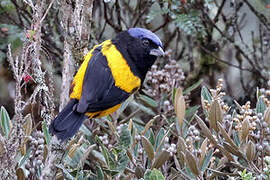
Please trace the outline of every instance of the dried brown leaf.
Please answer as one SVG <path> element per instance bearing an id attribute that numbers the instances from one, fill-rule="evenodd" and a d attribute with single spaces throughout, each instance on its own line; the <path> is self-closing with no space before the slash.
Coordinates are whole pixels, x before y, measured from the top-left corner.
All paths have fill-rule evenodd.
<path id="1" fill-rule="evenodd" d="M 218 125 L 220 132 L 227 142 L 234 148 L 238 150 L 239 150 L 239 149 L 230 137 L 221 124 L 218 122 Z"/>
<path id="2" fill-rule="evenodd" d="M 146 124 L 144 129 L 141 133 L 142 136 L 145 135 L 146 131 L 147 132 L 154 122 L 156 118 L 155 116 L 153 119 L 152 119 Z"/>
<path id="3" fill-rule="evenodd" d="M 198 115 L 195 115 L 197 121 L 199 126 L 200 126 L 201 130 L 201 131 L 211 142 L 212 143 L 215 145 L 217 145 L 217 143 L 211 132 L 204 122 L 203 121 Z"/>
<path id="4" fill-rule="evenodd" d="M 186 156 L 186 161 L 188 165 L 189 166 L 192 173 L 197 177 L 200 175 L 200 172 L 198 168 L 196 160 L 192 153 L 188 151 L 187 150 L 185 154 Z"/>
<path id="5" fill-rule="evenodd" d="M 185 153 L 185 152 L 187 148 L 186 143 L 185 145 L 185 141 L 182 137 L 178 137 L 177 148 L 177 150 Z"/>
<path id="6" fill-rule="evenodd" d="M 152 145 L 148 139 L 144 136 L 143 135 L 141 139 L 142 141 L 142 145 L 148 157 L 151 161 L 154 159 L 154 155 L 155 155 L 154 149 Z"/>
<path id="7" fill-rule="evenodd" d="M 20 150 L 22 155 L 25 155 L 26 153 L 26 145 L 29 139 L 28 137 L 25 137 L 23 143 L 21 145 Z"/>
<path id="8" fill-rule="evenodd" d="M 127 150 L 127 155 L 130 160 L 133 161 L 133 156 L 130 149 Z"/>
<path id="9" fill-rule="evenodd" d="M 168 159 L 169 161 L 170 155 L 170 153 L 166 150 L 162 151 L 157 157 L 156 156 L 152 165 L 152 168 L 151 169 L 155 168 L 157 169 L 161 167 Z"/>
<path id="10" fill-rule="evenodd" d="M 199 164 L 200 170 L 202 166 L 204 161 L 205 156 L 207 149 L 207 140 L 209 139 L 205 138 L 201 145 L 200 150 L 201 150 L 201 154 L 199 162 Z"/>
<path id="11" fill-rule="evenodd" d="M 209 139 L 211 143 L 215 145 L 221 152 L 223 152 L 230 161 L 233 161 L 233 159 L 230 153 L 217 143 L 217 142 L 211 133 L 209 129 L 202 120 L 199 116 L 195 115 L 195 117 L 201 129 L 201 133 L 202 131 L 204 135 Z"/>
<path id="12" fill-rule="evenodd" d="M 180 96 L 177 101 L 176 107 L 177 108 L 176 113 L 176 114 L 178 121 L 179 129 L 182 129 L 182 127 L 184 120 L 186 108 L 185 104 L 185 100 L 184 96 Z"/>
<path id="13" fill-rule="evenodd" d="M 218 131 L 217 121 L 218 122 L 222 122 L 223 116 L 222 110 L 219 101 L 215 99 L 212 104 L 210 109 L 209 116 L 210 127 L 214 129 L 217 133 Z"/>
<path id="14" fill-rule="evenodd" d="M 24 123 L 25 122 L 23 126 L 26 136 L 30 136 L 30 135 L 32 131 L 32 119 L 30 114 L 27 114 L 24 119 Z"/>
<path id="15" fill-rule="evenodd" d="M 268 123 L 268 126 L 270 126 L 270 105 L 266 110 L 264 114 L 264 121 Z"/>
<path id="16" fill-rule="evenodd" d="M 178 180 L 176 179 L 180 176 L 179 173 L 175 168 L 171 167 L 170 170 L 171 170 L 170 174 L 167 178 L 167 180 Z"/>
<path id="17" fill-rule="evenodd" d="M 168 136 L 169 132 L 168 130 L 161 140 L 156 150 L 156 152 L 159 152 L 161 148 L 166 137 Z"/>
<path id="18" fill-rule="evenodd" d="M 80 159 L 80 164 L 82 168 L 84 164 L 90 153 L 96 146 L 96 144 L 92 144 L 94 145 L 90 145 L 84 152 L 81 158 Z"/>
<path id="19" fill-rule="evenodd" d="M 175 93 L 174 102 L 174 106 L 176 114 L 177 114 L 178 109 L 177 108 L 177 104 L 179 97 L 183 96 L 183 92 L 181 87 L 178 87 Z"/>
<path id="20" fill-rule="evenodd" d="M 79 138 L 80 137 L 78 141 L 79 146 L 80 145 L 83 144 L 84 140 L 84 136 L 80 131 L 78 134 Z"/>
<path id="21" fill-rule="evenodd" d="M 178 137 L 177 148 L 177 156 L 182 167 L 185 165 L 185 152 L 187 148 L 186 143 L 185 145 L 185 141 L 182 137 Z"/>
<path id="22" fill-rule="evenodd" d="M 246 139 L 249 133 L 249 119 L 247 118 L 245 118 L 242 123 L 241 132 L 241 141 L 242 143 L 246 142 Z"/>
<path id="23" fill-rule="evenodd" d="M 71 149 L 72 146 L 78 141 L 77 138 L 73 138 L 72 141 L 71 139 L 68 145 L 67 149 Z"/>
<path id="24" fill-rule="evenodd" d="M 22 168 L 19 168 L 16 170 L 17 180 L 25 180 L 25 177 L 24 172 Z"/>
<path id="25" fill-rule="evenodd" d="M 238 150 L 232 147 L 229 143 L 225 142 L 224 141 L 223 146 L 228 152 L 229 152 L 241 158 L 243 158 L 243 157 L 242 153 Z"/>
<path id="26" fill-rule="evenodd" d="M 222 157 L 218 163 L 217 168 L 217 169 L 221 168 L 225 166 L 225 163 L 229 162 L 228 161 L 227 157 Z"/>
<path id="27" fill-rule="evenodd" d="M 134 149 L 136 145 L 138 142 L 139 141 L 135 138 L 134 139 L 134 140 L 131 146 L 131 149 Z M 137 128 L 134 128 L 134 137 L 135 137 L 138 135 Z"/>
<path id="28" fill-rule="evenodd" d="M 113 133 L 113 134 L 117 134 L 117 131 L 115 126 L 111 121 L 107 121 L 108 124 L 110 129 Z"/>
<path id="29" fill-rule="evenodd" d="M 129 131 L 131 132 L 132 130 L 133 125 L 133 121 L 134 120 L 130 119 L 128 126 Z"/>
<path id="30" fill-rule="evenodd" d="M 255 144 L 251 141 L 249 141 L 248 144 L 246 151 L 246 156 L 248 160 L 249 161 L 253 161 L 255 159 L 256 151 Z"/>
<path id="31" fill-rule="evenodd" d="M 185 164 L 185 156 L 184 152 L 180 151 L 181 152 L 177 152 L 177 156 L 180 164 L 183 168 Z"/>
<path id="32" fill-rule="evenodd" d="M 64 180 L 64 178 L 63 173 L 61 169 L 59 169 L 57 173 L 56 172 L 56 176 L 55 179 L 58 180 Z"/>
<path id="33" fill-rule="evenodd" d="M 175 166 L 177 169 L 183 169 L 181 168 L 182 164 L 181 166 L 178 160 L 178 158 L 175 154 L 173 157 Z"/>
<path id="34" fill-rule="evenodd" d="M 223 147 L 221 145 L 217 144 L 216 147 L 227 157 L 229 161 L 233 161 L 233 158 L 230 152 L 228 151 Z"/>
<path id="35" fill-rule="evenodd" d="M 48 153 L 48 149 L 47 145 L 44 145 L 44 149 L 43 158 L 43 164 L 45 164 L 46 159 L 47 159 L 49 151 Z"/>
<path id="36" fill-rule="evenodd" d="M 137 165 L 135 169 L 135 174 L 138 179 L 145 177 L 144 176 L 144 172 L 145 172 L 144 168 L 140 165 Z"/>
<path id="37" fill-rule="evenodd" d="M 74 144 L 74 146 L 73 144 L 69 150 L 68 155 L 70 158 L 73 158 L 78 147 L 80 147 L 80 144 Z"/>

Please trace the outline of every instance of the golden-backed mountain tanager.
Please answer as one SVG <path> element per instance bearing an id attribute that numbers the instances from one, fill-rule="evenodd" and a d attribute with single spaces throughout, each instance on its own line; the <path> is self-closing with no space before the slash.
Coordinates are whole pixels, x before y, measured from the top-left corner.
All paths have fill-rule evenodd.
<path id="1" fill-rule="evenodd" d="M 84 60 L 75 76 L 72 84 L 73 88 L 70 97 L 70 101 L 52 122 L 49 128 L 50 132 L 63 141 L 73 136 L 79 129 L 83 122 L 87 118 L 97 118 L 108 115 L 116 111 L 125 100 L 133 93 L 140 88 L 145 78 L 147 72 L 153 64 L 158 56 L 163 56 L 164 52 L 162 48 L 162 42 L 154 33 L 146 29 L 140 28 L 132 28 L 128 30 L 118 33 L 115 38 L 111 40 L 107 40 L 100 44 L 95 46 L 84 58 Z"/>

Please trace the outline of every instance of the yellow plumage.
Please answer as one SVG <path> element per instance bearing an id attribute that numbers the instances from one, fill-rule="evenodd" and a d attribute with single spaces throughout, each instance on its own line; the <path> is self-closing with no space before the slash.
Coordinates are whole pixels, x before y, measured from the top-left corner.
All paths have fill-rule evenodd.
<path id="1" fill-rule="evenodd" d="M 112 72 L 113 77 L 115 81 L 115 86 L 116 86 L 125 91 L 129 93 L 133 92 L 134 90 L 139 88 L 141 84 L 141 82 L 140 78 L 134 75 L 126 61 L 122 55 L 117 49 L 111 42 L 112 41 L 108 40 L 103 43 L 102 52 L 106 57 L 108 62 L 108 66 L 109 66 Z"/>
<path id="2" fill-rule="evenodd" d="M 83 85 L 84 76 L 88 65 L 89 60 L 91 59 L 93 50 L 97 47 L 101 45 L 102 47 L 101 51 L 104 56 L 106 57 L 107 61 L 112 73 L 112 75 L 115 81 L 115 86 L 116 86 L 125 91 L 129 93 L 131 93 L 135 90 L 140 88 L 141 82 L 140 78 L 134 75 L 126 61 L 120 52 L 119 52 L 114 44 L 112 44 L 111 40 L 107 40 L 105 41 L 99 45 L 94 46 L 94 47 L 84 58 L 84 60 L 75 76 L 72 84 L 74 85 L 73 90 L 70 96 L 71 99 L 78 99 L 78 101 L 81 97 Z M 119 108 L 121 104 L 112 107 L 106 110 L 92 113 L 87 113 L 85 114 L 91 118 L 96 117 L 100 117 L 105 116 L 114 112 Z"/>

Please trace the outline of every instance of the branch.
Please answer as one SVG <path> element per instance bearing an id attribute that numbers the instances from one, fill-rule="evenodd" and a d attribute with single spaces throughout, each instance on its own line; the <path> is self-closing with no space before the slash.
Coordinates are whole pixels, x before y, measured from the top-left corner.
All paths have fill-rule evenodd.
<path id="1" fill-rule="evenodd" d="M 243 0 L 249 8 L 257 17 L 261 23 L 265 26 L 268 31 L 270 31 L 270 28 L 268 24 L 267 19 L 264 15 L 258 12 L 248 1 L 249 0 Z"/>
<path id="2" fill-rule="evenodd" d="M 117 32 L 121 32 L 122 30 L 122 28 L 112 22 L 113 20 L 113 18 L 109 19 L 108 17 L 107 10 L 107 6 L 105 2 L 103 0 L 104 9 L 104 13 L 105 21 Z"/>
<path id="3" fill-rule="evenodd" d="M 40 25 L 42 23 L 49 11 L 55 0 L 51 0 L 51 1 L 46 11 L 40 21 Z"/>
<path id="4" fill-rule="evenodd" d="M 141 13 L 141 11 L 139 11 L 139 14 L 134 23 L 132 26 L 132 27 L 136 27 L 142 17 L 148 9 L 149 7 L 149 5 L 146 5 Z"/>
<path id="5" fill-rule="evenodd" d="M 226 0 L 223 0 L 219 8 L 218 7 L 218 11 L 216 15 L 213 20 L 215 23 L 218 21 L 219 15 L 220 15 L 225 4 Z"/>
<path id="6" fill-rule="evenodd" d="M 153 32 L 155 32 L 165 27 L 170 21 L 169 22 L 169 18 L 166 14 L 166 17 L 164 19 L 163 25 L 162 23 L 160 26 L 153 30 Z"/>
<path id="7" fill-rule="evenodd" d="M 222 63 L 230 66 L 241 70 L 250 72 L 254 72 L 253 70 L 245 68 L 243 68 L 240 66 L 235 65 L 220 58 L 212 54 L 212 52 L 203 47 L 204 46 L 199 45 L 199 48 L 208 54 L 215 59 Z"/>

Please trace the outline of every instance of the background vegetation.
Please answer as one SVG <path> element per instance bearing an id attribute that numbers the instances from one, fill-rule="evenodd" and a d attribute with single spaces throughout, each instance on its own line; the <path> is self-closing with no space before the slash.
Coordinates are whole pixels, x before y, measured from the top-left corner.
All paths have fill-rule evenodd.
<path id="1" fill-rule="evenodd" d="M 0 136 L 0 176 L 5 179 L 160 179 L 269 179 L 270 171 L 270 76 L 269 72 L 270 64 L 270 32 L 270 2 L 266 0 L 255 1 L 249 0 L 120 0 L 35 0 L 0 0 L 0 97 L 1 113 Z M 161 37 L 167 56 L 158 60 L 148 73 L 143 89 L 125 102 L 119 111 L 108 117 L 86 121 L 76 136 L 68 142 L 62 143 L 48 133 L 47 126 L 68 100 L 69 86 L 73 76 L 80 64 L 83 56 L 92 46 L 113 37 L 116 33 L 131 27 L 143 27 L 151 30 Z"/>

